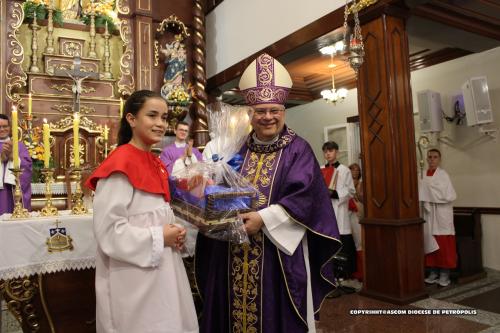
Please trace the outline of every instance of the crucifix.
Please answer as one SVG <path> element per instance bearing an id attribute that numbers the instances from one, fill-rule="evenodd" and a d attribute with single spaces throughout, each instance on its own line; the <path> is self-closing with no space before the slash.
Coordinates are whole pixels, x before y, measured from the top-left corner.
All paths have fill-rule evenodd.
<path id="1" fill-rule="evenodd" d="M 73 81 L 72 91 L 73 95 L 73 112 L 80 112 L 80 98 L 82 91 L 82 81 L 88 78 L 95 79 L 99 79 L 98 73 L 90 72 L 86 72 L 81 70 L 81 60 L 79 56 L 75 56 L 73 62 L 73 70 L 68 70 L 56 68 L 54 72 L 55 75 L 62 76 L 70 77 Z"/>

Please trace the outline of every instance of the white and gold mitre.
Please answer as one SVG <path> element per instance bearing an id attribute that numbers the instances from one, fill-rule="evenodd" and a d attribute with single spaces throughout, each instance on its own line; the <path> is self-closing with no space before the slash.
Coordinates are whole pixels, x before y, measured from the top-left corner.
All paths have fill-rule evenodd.
<path id="1" fill-rule="evenodd" d="M 239 87 L 248 105 L 264 104 L 267 103 L 285 104 L 291 87 L 293 83 L 291 78 L 285 67 L 275 59 L 269 55 L 264 53 L 252 62 L 245 70 L 242 75 L 239 83 Z"/>

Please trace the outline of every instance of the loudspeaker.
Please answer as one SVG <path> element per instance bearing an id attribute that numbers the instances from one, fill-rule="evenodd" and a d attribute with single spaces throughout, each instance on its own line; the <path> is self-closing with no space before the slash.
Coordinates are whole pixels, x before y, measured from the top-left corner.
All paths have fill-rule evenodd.
<path id="1" fill-rule="evenodd" d="M 433 132 L 439 132 L 443 130 L 443 113 L 441 103 L 441 98 L 439 93 L 431 90 L 425 90 L 417 92 L 417 99 L 420 122 L 420 130 L 422 133 Z"/>
<path id="2" fill-rule="evenodd" d="M 484 75 L 480 77 L 473 77 L 466 81 L 462 86 L 462 90 L 464 102 L 467 125 L 472 126 L 480 124 L 485 124 L 493 122 L 493 117 L 491 104 L 489 95 L 487 79 Z"/>

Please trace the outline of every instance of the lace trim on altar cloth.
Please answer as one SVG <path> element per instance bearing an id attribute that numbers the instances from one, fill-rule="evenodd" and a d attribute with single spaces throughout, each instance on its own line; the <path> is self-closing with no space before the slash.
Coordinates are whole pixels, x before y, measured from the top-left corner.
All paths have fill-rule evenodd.
<path id="1" fill-rule="evenodd" d="M 54 195 L 62 195 L 67 194 L 67 187 L 66 183 L 60 182 L 53 182 L 55 183 L 51 183 L 51 193 Z M 32 190 L 32 195 L 41 195 L 45 194 L 46 183 L 33 183 L 31 184 Z M 71 187 L 72 193 L 74 193 L 76 188 L 76 184 L 75 182 L 71 182 Z"/>
<path id="2" fill-rule="evenodd" d="M 38 274 L 44 274 L 72 270 L 81 270 L 95 268 L 95 256 L 82 258 L 67 260 L 69 259 L 62 260 L 50 261 L 42 263 L 31 264 L 26 266 L 4 268 L 0 269 L 0 279 L 6 280 Z"/>

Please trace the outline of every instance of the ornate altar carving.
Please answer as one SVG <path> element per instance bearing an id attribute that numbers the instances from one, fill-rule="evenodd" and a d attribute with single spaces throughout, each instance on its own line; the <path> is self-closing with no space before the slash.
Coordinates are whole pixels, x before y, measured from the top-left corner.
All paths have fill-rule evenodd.
<path id="1" fill-rule="evenodd" d="M 22 68 L 22 64 L 24 60 L 24 49 L 22 45 L 19 41 L 17 35 L 24 19 L 24 14 L 21 3 L 16 2 L 7 2 L 7 44 L 6 42 L 7 57 L 8 61 L 5 68 L 6 84 L 5 83 L 7 100 L 11 102 L 18 102 L 22 99 L 17 91 L 26 85 L 26 74 Z"/>
<path id="2" fill-rule="evenodd" d="M 83 52 L 85 41 L 86 40 L 73 38 L 65 37 L 59 37 L 59 45 L 60 55 L 68 56 L 73 57 L 77 56 L 81 57 L 83 56 Z"/>
<path id="3" fill-rule="evenodd" d="M 4 281 L 0 279 L 0 292 L 3 298 L 6 302 L 9 310 L 20 324 L 31 332 L 35 332 L 39 330 L 39 313 L 37 313 L 36 308 L 33 302 L 35 297 L 38 293 L 38 276 L 31 276 L 29 277 L 17 278 Z"/>
<path id="4" fill-rule="evenodd" d="M 120 35 L 124 45 L 124 51 L 120 59 L 120 75 L 119 80 L 117 84 L 118 88 L 118 91 L 121 96 L 131 95 L 135 89 L 135 82 L 133 74 L 134 68 L 134 58 L 133 45 L 131 24 L 130 19 L 122 19 L 120 26 Z M 127 6 L 125 9 L 128 13 L 129 9 Z M 126 1 L 118 1 L 119 4 Z M 118 5 L 118 10 L 120 11 L 120 5 Z"/>

